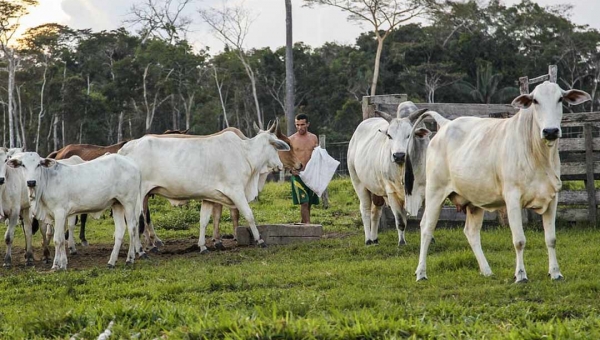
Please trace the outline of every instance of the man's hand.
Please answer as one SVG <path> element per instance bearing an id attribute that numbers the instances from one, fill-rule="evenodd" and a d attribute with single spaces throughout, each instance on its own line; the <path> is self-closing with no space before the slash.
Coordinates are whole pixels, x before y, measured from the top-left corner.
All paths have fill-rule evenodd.
<path id="1" fill-rule="evenodd" d="M 299 171 L 294 169 L 292 169 L 291 172 L 292 175 L 297 176 L 299 175 Z"/>

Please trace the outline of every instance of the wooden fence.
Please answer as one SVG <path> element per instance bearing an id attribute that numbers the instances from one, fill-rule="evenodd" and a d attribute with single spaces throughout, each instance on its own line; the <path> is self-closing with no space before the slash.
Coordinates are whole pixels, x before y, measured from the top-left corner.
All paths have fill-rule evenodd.
<path id="1" fill-rule="evenodd" d="M 594 180 L 600 179 L 600 112 L 591 112 L 575 113 L 565 112 L 562 121 L 563 138 L 559 139 L 559 150 L 561 162 L 561 180 L 583 182 L 586 190 L 562 190 L 559 194 L 559 204 L 558 219 L 572 222 L 581 221 L 588 221 L 595 226 L 598 218 L 597 206 L 600 201 L 600 190 L 595 189 Z M 510 105 L 498 104 L 423 104 L 415 103 L 417 107 L 433 110 L 450 119 L 462 116 L 470 116 L 504 118 L 514 115 L 517 110 Z M 399 103 L 406 100 L 406 95 L 379 95 L 363 97 L 363 117 L 371 117 L 375 109 L 395 115 Z M 441 221 L 465 221 L 465 214 L 456 212 L 454 207 L 443 208 L 440 218 Z M 485 221 L 490 222 L 498 220 L 504 225 L 505 221 L 500 213 L 485 213 Z M 524 222 L 529 222 L 540 219 L 537 214 L 524 210 Z M 435 133 L 437 127 L 431 122 L 426 121 L 427 127 Z M 393 219 L 388 212 L 384 219 L 386 224 L 393 223 Z M 414 219 L 420 220 L 421 214 Z"/>

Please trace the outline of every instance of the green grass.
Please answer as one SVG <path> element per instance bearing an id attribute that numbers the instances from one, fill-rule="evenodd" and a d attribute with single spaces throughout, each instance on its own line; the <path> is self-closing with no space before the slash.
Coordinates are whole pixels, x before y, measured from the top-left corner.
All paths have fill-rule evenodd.
<path id="1" fill-rule="evenodd" d="M 115 270 L 104 269 L 109 253 L 93 268 L 53 273 L 21 268 L 5 269 L 0 275 L 0 339 L 69 338 L 76 334 L 78 339 L 95 339 L 114 320 L 112 339 L 216 339 L 396 339 L 403 338 L 468 339 L 497 338 L 520 339 L 592 339 L 600 337 L 599 295 L 600 231 L 580 226 L 559 228 L 557 250 L 565 281 L 552 283 L 547 276 L 547 256 L 542 228 L 526 228 L 527 243 L 525 257 L 530 284 L 513 285 L 514 253 L 509 228 L 490 227 L 482 232 L 483 248 L 495 274 L 492 278 L 479 275 L 476 261 L 460 228 L 438 228 L 428 256 L 428 282 L 415 282 L 414 271 L 418 263 L 419 233 L 413 229 L 407 233 L 408 245 L 399 249 L 395 230 L 381 233 L 379 246 L 365 247 L 356 197 L 348 179 L 335 179 L 330 186 L 330 208 L 314 207 L 312 221 L 323 224 L 324 232 L 349 235 L 315 242 L 265 248 L 245 247 L 202 255 L 195 253 L 168 261 L 155 254 L 147 261 L 137 261 L 133 269 L 127 269 L 121 256 Z M 165 200 L 155 198 L 152 203 L 157 231 L 162 238 L 190 238 L 190 245 L 195 244 L 198 233 L 198 203 L 182 208 L 170 208 Z M 253 207 L 258 223 L 298 222 L 299 208 L 291 205 L 289 184 L 269 183 Z M 88 241 L 111 243 L 112 223 L 107 217 L 90 225 Z M 224 221 L 223 232 L 231 232 L 231 221 Z"/>

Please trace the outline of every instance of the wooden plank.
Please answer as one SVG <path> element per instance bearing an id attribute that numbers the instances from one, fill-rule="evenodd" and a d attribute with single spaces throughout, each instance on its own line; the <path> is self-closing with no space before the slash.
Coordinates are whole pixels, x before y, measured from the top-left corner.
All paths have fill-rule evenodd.
<path id="1" fill-rule="evenodd" d="M 586 151 L 586 142 L 585 138 L 561 138 L 559 141 L 559 152 L 572 151 L 579 151 L 581 152 Z M 600 150 L 600 138 L 592 138 L 592 150 Z"/>
<path id="2" fill-rule="evenodd" d="M 595 189 L 594 176 L 595 172 L 593 158 L 593 152 L 594 148 L 593 143 L 592 126 L 587 124 L 586 124 L 584 128 L 585 143 L 586 159 L 586 188 L 588 195 L 588 199 L 589 221 L 595 228 L 597 220 L 596 210 L 597 208 L 597 203 L 595 195 Z"/>
<path id="3" fill-rule="evenodd" d="M 367 119 L 373 116 L 374 112 L 374 105 L 370 105 L 369 101 L 370 101 L 369 96 L 363 96 L 362 101 L 362 112 L 363 120 Z"/>
<path id="4" fill-rule="evenodd" d="M 396 105 L 396 106 L 402 102 L 407 101 L 407 94 L 391 94 L 387 95 L 381 95 L 369 96 L 369 104 L 391 104 Z M 395 114 L 396 110 L 394 110 Z"/>
<path id="5" fill-rule="evenodd" d="M 557 213 L 557 219 L 566 221 L 575 222 L 584 222 L 589 221 L 588 209 L 581 209 L 570 208 L 566 209 L 559 209 Z M 598 214 L 598 211 L 595 212 Z"/>
<path id="6" fill-rule="evenodd" d="M 569 113 L 563 113 L 561 124 L 572 123 L 597 122 L 600 122 L 600 112 L 583 112 L 573 113 L 567 112 Z"/>
<path id="7" fill-rule="evenodd" d="M 557 74 L 558 68 L 557 70 L 557 65 L 549 65 L 549 81 L 555 83 L 557 83 Z"/>
<path id="8" fill-rule="evenodd" d="M 588 192 L 583 190 L 564 190 L 559 192 L 559 205 L 588 205 Z M 596 202 L 600 202 L 600 191 L 594 191 Z"/>
<path id="9" fill-rule="evenodd" d="M 322 226 L 315 224 L 275 224 L 271 225 L 258 225 L 257 228 L 262 238 L 267 245 L 280 244 L 287 244 L 297 242 L 301 242 L 312 241 L 320 239 L 322 235 Z M 236 228 L 235 232 L 238 245 L 248 245 L 255 244 L 249 227 L 241 226 Z"/>
<path id="10" fill-rule="evenodd" d="M 587 163 L 583 160 L 580 162 L 572 162 L 568 163 L 562 162 L 561 165 L 561 180 L 587 180 Z M 600 179 L 600 162 L 593 162 L 593 173 L 596 180 Z"/>
<path id="11" fill-rule="evenodd" d="M 544 81 L 546 81 L 550 79 L 550 76 L 547 74 L 541 76 L 529 79 L 529 84 L 535 84 L 540 83 Z"/>
<path id="12" fill-rule="evenodd" d="M 471 116 L 486 117 L 501 115 L 506 113 L 510 116 L 517 112 L 517 109 L 508 104 L 484 104 L 440 103 L 416 103 L 415 105 L 419 108 L 425 108 L 437 112 L 450 119 L 462 116 Z"/>

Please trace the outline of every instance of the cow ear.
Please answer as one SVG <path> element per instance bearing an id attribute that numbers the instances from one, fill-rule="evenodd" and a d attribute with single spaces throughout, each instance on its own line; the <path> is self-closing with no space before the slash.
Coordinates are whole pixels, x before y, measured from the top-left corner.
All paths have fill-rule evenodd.
<path id="1" fill-rule="evenodd" d="M 40 160 L 40 165 L 44 166 L 45 167 L 53 167 L 57 162 L 55 160 L 47 158 L 43 158 L 45 159 Z"/>
<path id="2" fill-rule="evenodd" d="M 413 133 L 418 137 L 423 138 L 431 134 L 431 131 L 426 128 L 419 128 Z"/>
<path id="3" fill-rule="evenodd" d="M 531 94 L 524 94 L 515 98 L 511 104 L 512 106 L 516 108 L 523 109 L 529 108 L 529 107 L 533 101 L 533 98 Z"/>
<path id="4" fill-rule="evenodd" d="M 591 97 L 587 92 L 573 89 L 574 90 L 564 91 L 562 97 L 564 101 L 572 105 L 577 105 L 587 101 L 591 100 Z"/>
<path id="5" fill-rule="evenodd" d="M 7 162 L 8 166 L 12 168 L 19 168 L 17 167 L 21 166 L 22 162 L 16 159 L 9 159 Z"/>
<path id="6" fill-rule="evenodd" d="M 275 140 L 270 143 L 279 151 L 290 151 L 290 146 L 286 143 L 278 139 Z"/>

